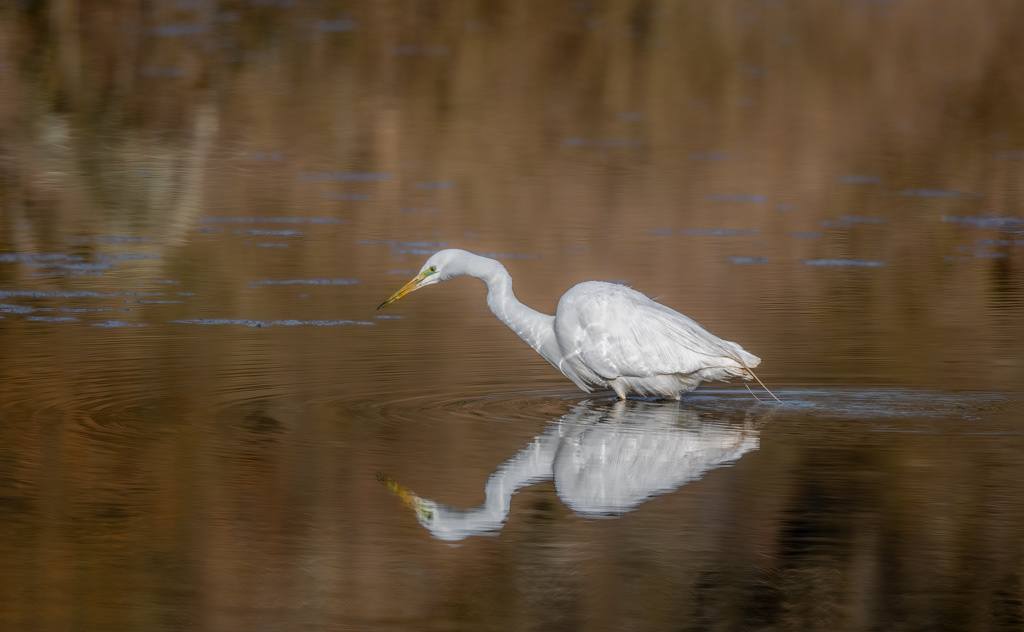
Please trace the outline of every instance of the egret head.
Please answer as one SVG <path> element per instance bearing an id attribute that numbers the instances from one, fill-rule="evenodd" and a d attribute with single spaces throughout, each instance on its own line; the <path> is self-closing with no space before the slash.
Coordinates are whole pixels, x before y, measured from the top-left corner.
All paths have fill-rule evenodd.
<path id="1" fill-rule="evenodd" d="M 386 486 L 397 495 L 409 507 L 413 510 L 417 518 L 422 525 L 429 529 L 433 526 L 438 506 L 436 502 L 432 500 L 422 498 L 417 495 L 407 488 L 401 485 L 383 473 L 379 472 L 377 474 L 378 481 Z"/>
<path id="2" fill-rule="evenodd" d="M 483 259 L 466 251 L 455 249 L 448 249 L 437 252 L 429 258 L 415 277 L 380 305 L 377 309 L 380 309 L 418 289 L 465 274 L 469 274 L 471 270 L 469 266 L 472 259 Z"/>
<path id="3" fill-rule="evenodd" d="M 378 480 L 398 496 L 407 506 L 411 508 L 420 524 L 439 540 L 450 541 L 462 540 L 469 536 L 482 534 L 500 529 L 504 520 L 504 515 L 494 519 L 485 511 L 456 509 L 419 496 L 379 471 L 377 475 Z"/>

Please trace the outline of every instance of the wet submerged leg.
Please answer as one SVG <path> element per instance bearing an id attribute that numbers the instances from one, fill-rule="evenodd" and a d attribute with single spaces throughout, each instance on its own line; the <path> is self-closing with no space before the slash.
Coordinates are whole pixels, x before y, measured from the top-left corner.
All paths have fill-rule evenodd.
<path id="1" fill-rule="evenodd" d="M 626 401 L 627 388 L 621 381 L 617 379 L 609 380 L 609 384 L 614 391 L 617 395 L 620 401 Z"/>

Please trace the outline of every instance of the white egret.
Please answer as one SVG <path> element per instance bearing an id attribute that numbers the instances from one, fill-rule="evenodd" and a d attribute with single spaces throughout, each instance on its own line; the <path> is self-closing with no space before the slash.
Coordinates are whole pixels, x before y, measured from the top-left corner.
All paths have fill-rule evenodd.
<path id="1" fill-rule="evenodd" d="M 487 303 L 492 312 L 522 339 L 581 389 L 588 392 L 598 388 L 611 388 L 623 401 L 628 393 L 675 399 L 697 387 L 701 381 L 726 381 L 732 378 L 757 379 L 751 370 L 761 360 L 735 343 L 718 338 L 695 321 L 624 285 L 593 281 L 581 283 L 568 290 L 559 301 L 555 317 L 540 313 L 519 302 L 513 293 L 511 276 L 499 261 L 457 249 L 446 249 L 432 255 L 413 279 L 380 305 L 378 310 L 415 290 L 460 276 L 471 276 L 482 280 L 488 287 Z"/>

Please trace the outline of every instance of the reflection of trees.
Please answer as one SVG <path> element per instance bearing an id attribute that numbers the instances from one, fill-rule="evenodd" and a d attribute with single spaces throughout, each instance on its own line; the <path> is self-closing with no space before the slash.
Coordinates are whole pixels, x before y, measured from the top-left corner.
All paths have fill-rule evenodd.
<path id="1" fill-rule="evenodd" d="M 361 237 L 403 238 L 408 232 L 497 235 L 510 244 L 535 244 L 545 263 L 515 271 L 527 303 L 538 304 L 587 276 L 641 279 L 651 295 L 688 296 L 687 312 L 699 320 L 729 318 L 724 331 L 772 331 L 758 347 L 766 357 L 829 347 L 830 362 L 852 360 L 877 379 L 921 380 L 927 366 L 997 380 L 1019 383 L 1020 367 L 1004 352 L 1022 342 L 1004 306 L 1021 304 L 1020 248 L 1008 248 L 970 266 L 946 264 L 965 228 L 940 222 L 943 214 L 1014 213 L 1024 75 L 1015 71 L 1020 53 L 1020 5 L 988 0 L 928 12 L 913 3 L 784 3 L 751 11 L 742 4 L 638 2 L 534 3 L 527 9 L 473 2 L 436 10 L 402 8 L 393 3 L 264 3 L 259 10 L 199 10 L 200 3 L 157 4 L 144 10 L 123 1 L 100 8 L 69 0 L 0 8 L 0 208 L 0 252 L 61 252 L 76 237 L 93 234 L 145 236 L 160 259 L 138 263 L 139 277 L 189 268 L 217 271 L 221 285 L 246 283 L 265 261 L 268 269 L 290 256 L 316 278 L 343 267 L 352 279 L 386 273 L 387 247 L 352 246 Z M 188 231 L 198 211 L 214 215 L 282 215 L 344 218 L 363 232 L 318 237 L 288 251 L 252 253 Z M 758 293 L 720 291 L 750 283 L 749 267 L 729 264 L 729 256 L 755 254 L 769 259 L 771 268 L 808 258 L 903 261 L 865 275 L 855 270 L 786 270 L 757 276 Z M 766 245 L 755 253 L 730 250 L 742 241 L 670 236 L 654 249 L 645 230 L 684 228 L 761 229 Z M 627 223 L 641 229 L 592 234 L 585 250 L 565 257 L 557 236 L 600 221 Z M 839 216 L 886 215 L 885 224 L 833 227 L 820 239 L 790 238 Z M 927 185 L 984 195 L 943 200 L 888 195 Z M 299 175 L 350 171 L 389 174 L 386 180 L 343 183 Z M 221 314 L 253 311 L 249 292 L 217 294 Z M 991 346 L 949 337 L 949 332 L 996 331 Z M 452 188 L 418 189 L 421 181 L 452 181 Z M 764 297 L 788 297 L 778 308 L 766 310 Z M 79 255 L 107 252 L 98 245 L 78 245 Z M 366 202 L 324 196 L 352 193 L 367 196 Z M 609 252 L 648 253 L 629 260 Z M 918 364 L 886 361 L 904 355 Z"/>
<path id="2" fill-rule="evenodd" d="M 496 469 L 485 486 L 485 504 L 475 509 L 454 508 L 419 496 L 381 474 L 381 480 L 397 493 L 415 512 L 418 519 L 437 539 L 456 540 L 500 530 L 509 514 L 512 495 L 521 487 L 552 479 L 561 501 L 579 515 L 613 515 L 629 512 L 651 498 L 703 477 L 710 470 L 730 464 L 758 446 L 758 430 L 750 417 L 743 423 L 726 423 L 705 417 L 677 402 L 627 401 L 608 405 L 586 402 L 576 405 L 570 413 L 558 419 L 526 447 Z"/>

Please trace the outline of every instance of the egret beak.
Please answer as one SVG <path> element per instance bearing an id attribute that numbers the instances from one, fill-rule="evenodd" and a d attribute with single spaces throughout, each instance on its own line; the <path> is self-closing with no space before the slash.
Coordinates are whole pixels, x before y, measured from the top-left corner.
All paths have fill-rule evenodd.
<path id="1" fill-rule="evenodd" d="M 380 305 L 377 309 L 379 310 L 403 297 L 407 294 L 412 292 L 420 288 L 423 281 L 430 274 L 426 271 L 419 274 L 400 289 Z"/>
<path id="2" fill-rule="evenodd" d="M 382 473 L 378 471 L 377 476 L 378 481 L 382 483 L 398 496 L 406 504 L 415 511 L 419 510 L 420 498 L 415 493 L 399 484 L 394 480 Z"/>

